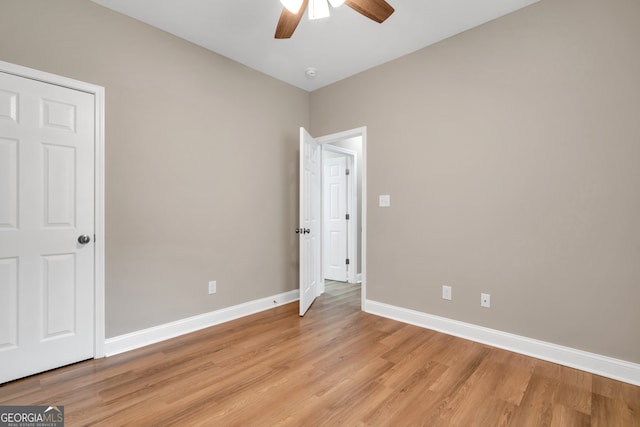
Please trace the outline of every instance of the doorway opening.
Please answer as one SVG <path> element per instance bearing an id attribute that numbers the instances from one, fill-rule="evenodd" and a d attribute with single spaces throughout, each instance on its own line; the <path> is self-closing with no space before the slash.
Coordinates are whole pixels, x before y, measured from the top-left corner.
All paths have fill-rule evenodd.
<path id="1" fill-rule="evenodd" d="M 365 311 L 366 291 L 366 126 L 346 131 L 317 138 L 316 141 L 322 146 L 322 203 L 323 207 L 322 212 L 322 278 L 319 293 L 325 292 L 324 280 L 336 280 L 351 283 L 361 283 L 361 309 Z M 342 173 L 335 173 L 341 168 Z M 342 221 L 335 221 L 338 217 Z"/>

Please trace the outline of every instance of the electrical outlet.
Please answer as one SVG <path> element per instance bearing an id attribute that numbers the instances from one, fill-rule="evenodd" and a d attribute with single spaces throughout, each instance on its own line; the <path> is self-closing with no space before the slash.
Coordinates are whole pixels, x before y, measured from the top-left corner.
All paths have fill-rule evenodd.
<path id="1" fill-rule="evenodd" d="M 481 306 L 483 307 L 490 308 L 491 303 L 490 302 L 490 294 L 482 293 L 481 294 Z"/>
<path id="2" fill-rule="evenodd" d="M 452 290 L 451 286 L 442 285 L 442 299 L 448 300 L 452 300 Z"/>
<path id="3" fill-rule="evenodd" d="M 208 293 L 211 294 L 215 294 L 217 291 L 217 285 L 216 281 L 209 281 L 208 286 Z"/>

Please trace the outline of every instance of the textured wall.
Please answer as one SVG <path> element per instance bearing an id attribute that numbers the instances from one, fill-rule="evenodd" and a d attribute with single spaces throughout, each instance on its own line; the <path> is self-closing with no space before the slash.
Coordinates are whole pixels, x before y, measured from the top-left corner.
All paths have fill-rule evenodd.
<path id="1" fill-rule="evenodd" d="M 640 363 L 640 309 L 640 114 L 640 2 L 629 0 L 544 0 L 532 6 L 399 59 L 312 93 L 309 105 L 313 135 L 322 135 L 367 124 L 368 128 L 368 295 L 369 299 Z M 378 194 L 391 194 L 392 206 L 388 209 L 377 208 Z M 441 285 L 453 286 L 453 302 L 441 300 Z M 492 295 L 492 309 L 480 308 L 480 292 Z"/>

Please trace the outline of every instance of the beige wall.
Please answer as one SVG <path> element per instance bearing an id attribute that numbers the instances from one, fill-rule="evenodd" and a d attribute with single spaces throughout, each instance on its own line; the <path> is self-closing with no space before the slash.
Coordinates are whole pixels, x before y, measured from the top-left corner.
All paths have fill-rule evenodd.
<path id="1" fill-rule="evenodd" d="M 297 241 L 292 230 L 297 218 L 297 142 L 299 126 L 308 126 L 308 94 L 194 45 L 85 0 L 32 0 L 24 1 L 3 1 L 0 5 L 0 59 L 106 87 L 106 308 L 107 338 L 297 288 Z M 206 293 L 208 280 L 217 280 L 218 292 L 214 297 Z"/>
<path id="2" fill-rule="evenodd" d="M 539 3 L 415 53 L 310 94 L 311 133 L 318 135 L 368 125 L 368 297 L 374 300 L 640 363 L 640 145 L 640 3 L 634 0 L 544 0 Z M 376 207 L 378 194 L 391 194 L 392 206 L 388 210 Z M 492 294 L 492 309 L 482 309 L 479 304 L 481 291 Z M 441 300 L 441 285 L 453 286 L 453 302 Z"/>

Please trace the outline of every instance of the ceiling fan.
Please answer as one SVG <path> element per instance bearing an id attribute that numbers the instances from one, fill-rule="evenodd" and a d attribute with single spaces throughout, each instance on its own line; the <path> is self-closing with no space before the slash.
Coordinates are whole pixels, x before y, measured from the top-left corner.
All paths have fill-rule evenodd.
<path id="1" fill-rule="evenodd" d="M 309 18 L 312 19 L 325 17 L 329 16 L 329 9 L 327 0 L 280 0 L 284 7 L 277 25 L 275 33 L 275 39 L 286 39 L 291 37 L 298 25 L 306 9 L 309 5 Z M 394 8 L 384 0 L 328 0 L 334 8 L 344 4 L 366 17 L 378 23 L 382 23 L 394 12 Z"/>

